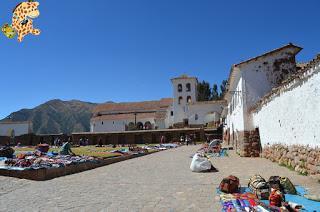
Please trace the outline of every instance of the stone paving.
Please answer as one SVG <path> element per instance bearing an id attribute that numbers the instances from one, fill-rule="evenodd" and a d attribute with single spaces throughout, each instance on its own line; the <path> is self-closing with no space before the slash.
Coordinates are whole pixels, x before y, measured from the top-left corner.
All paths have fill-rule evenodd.
<path id="1" fill-rule="evenodd" d="M 165 151 L 126 161 L 80 173 L 42 182 L 24 180 L 0 176 L 0 211 L 114 211 L 212 211 L 220 211 L 220 205 L 216 196 L 215 190 L 222 178 L 231 174 L 238 176 L 244 186 L 251 175 L 258 173 L 267 178 L 271 175 L 280 175 L 289 176 L 293 183 L 303 185 L 314 191 L 320 190 L 320 184 L 308 177 L 300 175 L 265 159 L 257 158 L 241 158 L 231 152 L 230 157 L 216 158 L 212 161 L 219 172 L 213 173 L 192 173 L 189 168 L 191 160 L 191 156 L 200 146 L 184 146 L 179 148 Z"/>

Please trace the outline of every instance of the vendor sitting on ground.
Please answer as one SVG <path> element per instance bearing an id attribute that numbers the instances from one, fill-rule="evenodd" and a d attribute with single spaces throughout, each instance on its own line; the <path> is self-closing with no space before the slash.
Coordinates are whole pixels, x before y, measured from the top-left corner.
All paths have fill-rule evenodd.
<path id="1" fill-rule="evenodd" d="M 71 143 L 72 143 L 70 139 L 62 145 L 60 152 L 61 155 L 74 155 L 76 154 L 72 152 L 71 147 Z"/>

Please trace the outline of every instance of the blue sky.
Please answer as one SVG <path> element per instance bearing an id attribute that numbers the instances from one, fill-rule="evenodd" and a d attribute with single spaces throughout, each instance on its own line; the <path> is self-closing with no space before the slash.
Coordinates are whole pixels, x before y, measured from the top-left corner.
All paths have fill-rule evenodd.
<path id="1" fill-rule="evenodd" d="M 291 42 L 305 48 L 298 57 L 299 61 L 311 60 L 320 50 L 320 39 L 319 15 L 320 1 L 316 0 L 303 1 L 295 0 L 235 0 L 231 1 L 197 0 L 70 0 L 64 1 L 50 0 L 39 0 L 41 16 L 33 22 L 43 32 L 38 38 L 29 34 L 21 44 L 14 40 L 10 40 L 0 34 L 1 59 L 2 63 L 1 69 L 0 118 L 22 108 L 31 108 L 51 99 L 57 98 L 65 100 L 76 99 L 93 102 L 150 100 L 173 96 L 169 79 L 184 73 L 212 83 L 219 83 L 228 76 L 231 65 L 240 61 L 257 55 Z M 11 21 L 12 10 L 19 1 L 15 0 L 0 0 L 0 24 Z"/>

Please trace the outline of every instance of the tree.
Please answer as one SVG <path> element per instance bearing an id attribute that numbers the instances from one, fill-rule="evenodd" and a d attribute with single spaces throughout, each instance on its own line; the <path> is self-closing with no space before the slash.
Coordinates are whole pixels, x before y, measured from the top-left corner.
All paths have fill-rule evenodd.
<path id="1" fill-rule="evenodd" d="M 211 95 L 211 100 L 219 100 L 220 98 L 219 91 L 218 93 L 218 88 L 217 84 L 214 84 L 212 88 L 212 94 L 211 92 L 212 97 Z"/>
<path id="2" fill-rule="evenodd" d="M 220 91 L 221 91 L 220 95 L 220 99 L 222 99 L 224 94 L 226 91 L 227 82 L 229 82 L 227 80 L 223 80 L 220 86 Z"/>
<path id="3" fill-rule="evenodd" d="M 210 84 L 208 82 L 204 81 L 202 81 L 202 82 L 198 84 L 197 88 L 198 92 L 198 96 L 197 97 L 198 101 L 209 101 L 211 98 L 211 93 Z"/>
<path id="4" fill-rule="evenodd" d="M 199 83 L 197 88 L 198 92 L 197 100 L 200 101 L 220 100 L 222 99 L 225 92 L 226 92 L 227 80 L 223 80 L 220 85 L 220 91 L 217 84 L 213 84 L 213 86 L 211 89 L 209 83 L 205 81 L 203 81 Z"/>

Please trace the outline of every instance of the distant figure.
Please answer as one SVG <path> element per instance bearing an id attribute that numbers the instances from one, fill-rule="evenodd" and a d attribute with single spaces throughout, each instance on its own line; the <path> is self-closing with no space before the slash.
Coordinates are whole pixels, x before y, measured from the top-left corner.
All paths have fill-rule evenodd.
<path id="1" fill-rule="evenodd" d="M 180 142 L 183 143 L 184 143 L 185 139 L 184 140 L 184 136 L 180 136 Z"/>
<path id="2" fill-rule="evenodd" d="M 191 141 L 192 141 L 195 146 L 196 144 L 196 135 L 194 134 L 192 134 Z"/>
<path id="3" fill-rule="evenodd" d="M 98 145 L 97 143 L 96 147 L 102 147 L 103 145 L 102 139 L 101 138 L 98 140 Z"/>
<path id="4" fill-rule="evenodd" d="M 82 146 L 83 146 L 83 141 L 81 137 L 79 140 L 79 145 Z"/>
<path id="5" fill-rule="evenodd" d="M 58 147 L 58 144 L 59 138 L 57 137 L 55 138 L 53 143 L 54 147 Z"/>
<path id="6" fill-rule="evenodd" d="M 71 143 L 72 143 L 69 137 L 69 140 L 62 145 L 60 152 L 61 155 L 76 155 L 72 152 L 71 147 Z"/>
<path id="7" fill-rule="evenodd" d="M 190 137 L 187 135 L 186 134 L 185 141 L 186 145 L 188 146 L 190 142 Z"/>
<path id="8" fill-rule="evenodd" d="M 89 139 L 87 137 L 85 141 L 85 146 L 88 146 L 89 144 Z"/>
<path id="9" fill-rule="evenodd" d="M 163 135 L 162 134 L 160 141 L 161 145 L 162 144 L 166 143 L 166 137 Z"/>

